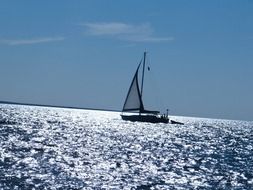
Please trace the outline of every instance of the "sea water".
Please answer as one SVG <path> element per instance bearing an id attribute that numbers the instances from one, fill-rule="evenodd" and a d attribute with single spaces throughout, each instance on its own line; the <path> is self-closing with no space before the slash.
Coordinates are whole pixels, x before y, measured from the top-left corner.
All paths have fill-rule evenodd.
<path id="1" fill-rule="evenodd" d="M 253 122 L 179 117 L 173 116 L 172 119 L 186 123 L 184 125 L 156 124 L 129 122 L 121 120 L 119 113 L 115 112 L 70 109 L 0 104 L 0 189 L 253 189 Z"/>

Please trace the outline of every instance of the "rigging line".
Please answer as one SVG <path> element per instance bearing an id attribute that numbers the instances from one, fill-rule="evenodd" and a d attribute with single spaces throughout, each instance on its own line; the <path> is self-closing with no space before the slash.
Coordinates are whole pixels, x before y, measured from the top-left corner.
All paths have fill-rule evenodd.
<path id="1" fill-rule="evenodd" d="M 143 62 L 143 66 L 142 77 L 141 90 L 141 98 L 143 94 L 143 90 L 144 78 L 145 69 L 146 55 L 146 50 L 144 53 L 144 57 L 143 60 L 144 58 Z"/>

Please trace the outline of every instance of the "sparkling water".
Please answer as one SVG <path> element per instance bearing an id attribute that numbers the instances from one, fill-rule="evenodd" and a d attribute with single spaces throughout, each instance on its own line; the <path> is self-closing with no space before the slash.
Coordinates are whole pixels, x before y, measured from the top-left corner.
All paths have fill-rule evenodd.
<path id="1" fill-rule="evenodd" d="M 113 112 L 43 107 L 0 104 L 0 189 L 253 189 L 253 122 L 182 117 L 171 116 L 171 119 L 183 122 L 186 125 L 156 124 L 129 122 L 121 120 L 120 113 Z"/>

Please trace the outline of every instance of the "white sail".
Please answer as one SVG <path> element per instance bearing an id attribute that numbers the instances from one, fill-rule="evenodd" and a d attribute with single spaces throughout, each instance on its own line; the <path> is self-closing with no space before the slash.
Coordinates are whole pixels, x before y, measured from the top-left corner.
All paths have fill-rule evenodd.
<path id="1" fill-rule="evenodd" d="M 141 92 L 140 90 L 138 82 L 138 73 L 141 63 L 142 65 L 142 60 L 139 64 L 133 79 L 128 92 L 122 111 L 125 112 L 138 111 L 141 115 L 141 113 L 158 114 L 159 112 L 160 111 L 155 111 L 145 110 L 144 107 L 142 99 L 142 94 L 144 77 L 145 65 L 145 60 L 146 52 L 144 52 L 143 69 L 142 73 L 142 77 Z"/>
<path id="2" fill-rule="evenodd" d="M 137 111 L 142 112 L 143 109 L 144 111 L 143 103 L 141 97 L 140 91 L 138 83 L 138 72 L 140 65 L 139 65 L 137 69 L 131 84 L 129 90 L 124 104 L 122 112 L 123 111 Z"/>

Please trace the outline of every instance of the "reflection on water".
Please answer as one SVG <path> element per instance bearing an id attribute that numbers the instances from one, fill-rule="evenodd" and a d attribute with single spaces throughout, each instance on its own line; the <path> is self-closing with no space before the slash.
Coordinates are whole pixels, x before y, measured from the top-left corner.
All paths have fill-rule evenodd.
<path id="1" fill-rule="evenodd" d="M 182 121 L 186 124 L 184 125 L 134 123 L 121 120 L 118 113 L 113 112 L 52 108 L 28 106 L 0 105 L 0 189 L 7 189 L 127 189 L 211 189 L 215 188 L 226 189 L 253 189 L 253 123 L 251 122 L 206 119 L 179 117 L 171 118 Z"/>

